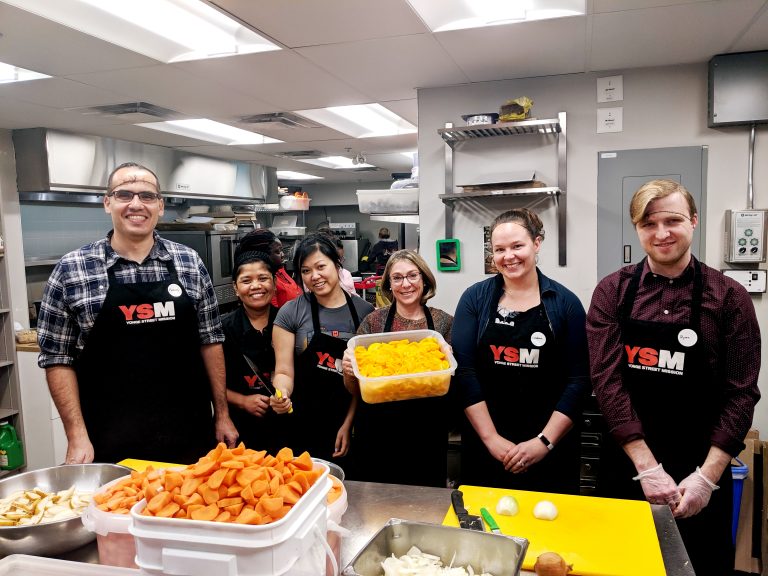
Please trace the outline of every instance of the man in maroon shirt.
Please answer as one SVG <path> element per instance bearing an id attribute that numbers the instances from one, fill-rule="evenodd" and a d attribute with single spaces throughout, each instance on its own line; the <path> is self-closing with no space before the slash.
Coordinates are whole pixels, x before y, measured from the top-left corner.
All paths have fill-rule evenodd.
<path id="1" fill-rule="evenodd" d="M 599 486 L 601 496 L 647 500 L 653 504 L 670 505 L 697 576 L 732 574 L 734 555 L 731 537 L 732 481 L 728 464 L 741 450 L 760 394 L 757 385 L 761 354 L 759 328 L 750 296 L 742 286 L 692 257 L 690 248 L 698 217 L 694 200 L 681 184 L 667 180 L 654 180 L 643 185 L 633 196 L 629 212 L 647 257 L 637 265 L 629 265 L 603 279 L 595 289 L 587 319 L 591 375 L 595 394 L 613 439 L 605 438 Z"/>

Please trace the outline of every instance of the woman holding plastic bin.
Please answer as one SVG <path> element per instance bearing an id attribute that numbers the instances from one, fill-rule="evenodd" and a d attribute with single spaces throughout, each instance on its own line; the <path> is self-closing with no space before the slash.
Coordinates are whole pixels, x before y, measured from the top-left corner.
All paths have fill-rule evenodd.
<path id="1" fill-rule="evenodd" d="M 345 388 L 341 371 L 341 363 L 347 340 L 354 335 L 362 320 L 373 310 L 373 306 L 357 296 L 348 294 L 342 289 L 339 277 L 340 259 L 334 243 L 325 234 L 313 234 L 304 238 L 296 248 L 293 262 L 309 292 L 284 304 L 278 312 L 273 329 L 273 346 L 276 358 L 274 384 L 282 398 L 270 398 L 273 409 L 289 421 L 286 443 L 296 454 L 307 449 L 312 456 L 333 461 L 344 467 L 343 457 L 349 452 L 353 419 L 357 401 Z"/>
<path id="2" fill-rule="evenodd" d="M 579 434 L 572 429 L 580 416 L 583 401 L 589 390 L 589 372 L 584 309 L 577 297 L 565 287 L 541 273 L 536 264 L 545 233 L 540 218 L 529 209 L 512 209 L 498 216 L 491 224 L 491 245 L 496 275 L 467 289 L 459 301 L 455 320 L 453 348 L 458 364 L 455 380 L 466 417 L 462 435 L 462 482 L 466 484 L 561 493 L 579 493 Z"/>
<path id="3" fill-rule="evenodd" d="M 352 475 L 357 479 L 380 482 L 445 487 L 447 478 L 447 450 L 450 413 L 448 396 L 369 404 L 364 402 L 359 403 L 355 420 L 355 468 Z M 383 272 L 382 290 L 392 305 L 376 310 L 366 317 L 358 330 L 358 334 L 368 334 L 427 329 L 437 331 L 450 343 L 453 317 L 444 311 L 427 306 L 426 302 L 435 295 L 436 281 L 424 259 L 413 250 L 399 250 L 390 256 Z M 348 350 L 344 355 L 345 384 L 352 393 L 359 394 L 359 385 L 353 374 L 351 354 Z"/>

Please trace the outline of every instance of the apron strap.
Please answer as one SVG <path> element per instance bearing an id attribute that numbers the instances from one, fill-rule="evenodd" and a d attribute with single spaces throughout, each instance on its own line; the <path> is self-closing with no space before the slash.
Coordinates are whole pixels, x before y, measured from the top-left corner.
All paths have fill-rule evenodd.
<path id="1" fill-rule="evenodd" d="M 395 317 L 396 311 L 396 301 L 391 305 L 386 319 L 384 328 L 383 332 L 391 332 L 393 323 Z M 434 330 L 434 323 L 432 315 L 427 306 L 423 304 L 422 308 L 424 312 L 427 325 L 428 329 L 435 331 Z"/>
<path id="2" fill-rule="evenodd" d="M 319 306 L 315 294 L 310 292 L 309 298 L 311 307 L 313 327 L 314 334 L 321 334 L 321 325 L 319 319 Z M 353 321 L 354 327 L 353 332 L 357 333 L 360 323 L 359 316 L 351 298 L 344 290 L 343 292 Z"/>
<path id="3" fill-rule="evenodd" d="M 169 260 L 164 262 L 166 268 L 171 278 L 177 279 L 178 277 L 175 266 L 173 260 L 172 255 Z M 117 262 L 112 265 L 107 267 L 107 272 L 110 285 L 118 283 L 116 277 L 114 270 Z M 107 257 L 106 243 L 104 249 L 104 258 L 106 263 Z"/>

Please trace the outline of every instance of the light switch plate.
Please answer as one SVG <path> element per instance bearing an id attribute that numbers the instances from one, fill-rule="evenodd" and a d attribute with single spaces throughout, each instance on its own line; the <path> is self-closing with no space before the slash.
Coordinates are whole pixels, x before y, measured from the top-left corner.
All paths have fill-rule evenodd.
<path id="1" fill-rule="evenodd" d="M 597 102 L 601 103 L 619 101 L 623 100 L 623 75 L 618 75 L 616 76 L 597 78 Z"/>
<path id="2" fill-rule="evenodd" d="M 722 270 L 723 274 L 739 282 L 749 293 L 766 293 L 766 278 L 768 274 L 766 270 L 757 269 L 751 270 L 742 270 L 726 269 Z"/>
<path id="3" fill-rule="evenodd" d="M 597 133 L 620 132 L 623 130 L 623 107 L 613 107 L 609 108 L 597 108 Z"/>

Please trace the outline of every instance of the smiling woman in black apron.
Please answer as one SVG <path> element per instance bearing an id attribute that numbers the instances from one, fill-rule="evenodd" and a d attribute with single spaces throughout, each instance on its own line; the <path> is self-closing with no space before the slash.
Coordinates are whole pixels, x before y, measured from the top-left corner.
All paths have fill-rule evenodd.
<path id="1" fill-rule="evenodd" d="M 344 466 L 343 458 L 350 450 L 351 432 L 356 400 L 345 388 L 341 369 L 343 353 L 348 339 L 354 335 L 362 319 L 373 310 L 373 306 L 356 296 L 350 296 L 342 289 L 339 278 L 340 262 L 338 252 L 330 239 L 321 233 L 305 237 L 295 250 L 294 269 L 300 271 L 303 284 L 309 288 L 310 292 L 283 305 L 275 320 L 273 338 L 276 360 L 274 384 L 284 397 L 270 399 L 274 410 L 289 420 L 287 438 L 295 454 L 308 449 L 311 456 L 334 461 Z"/>
<path id="2" fill-rule="evenodd" d="M 447 451 L 449 426 L 455 420 L 451 415 L 449 396 L 370 404 L 360 401 L 355 419 L 355 458 L 356 468 L 351 477 L 357 480 L 391 483 L 445 487 L 447 476 Z M 386 265 L 382 281 L 382 292 L 393 304 L 375 311 L 365 318 L 358 330 L 359 334 L 428 329 L 437 331 L 450 343 L 453 317 L 442 310 L 426 306 L 426 302 L 435 295 L 436 281 L 423 258 L 411 250 L 400 250 L 391 255 Z M 352 372 L 351 353 L 345 350 L 344 361 L 345 381 L 349 390 L 359 396 L 359 384 Z M 382 466 L 382 462 L 397 462 L 398 466 L 390 465 Z"/>
<path id="3" fill-rule="evenodd" d="M 513 209 L 497 217 L 491 225 L 491 240 L 494 263 L 499 273 L 494 277 L 470 287 L 461 297 L 454 322 L 453 345 L 458 367 L 456 378 L 467 418 L 462 434 L 462 483 L 479 485 L 563 493 L 579 493 L 579 434 L 571 429 L 579 418 L 583 401 L 589 389 L 584 309 L 575 295 L 560 284 L 544 276 L 536 267 L 537 256 L 544 236 L 543 225 L 536 214 L 526 209 Z"/>
<path id="4" fill-rule="evenodd" d="M 286 444 L 284 435 L 279 428 L 283 420 L 271 409 L 269 399 L 274 393 L 271 381 L 275 363 L 272 341 L 272 330 L 277 308 L 271 304 L 275 291 L 275 266 L 269 253 L 255 251 L 237 252 L 234 261 L 233 285 L 241 306 L 221 319 L 225 335 L 224 349 L 227 378 L 227 397 L 230 407 L 230 414 L 239 434 L 239 438 L 247 447 L 258 450 L 266 450 L 273 455 Z"/>

